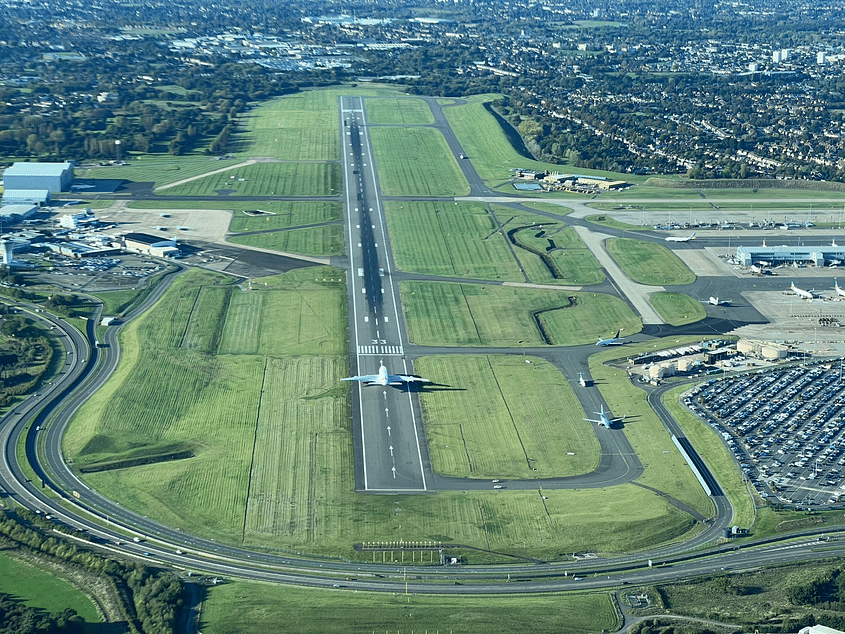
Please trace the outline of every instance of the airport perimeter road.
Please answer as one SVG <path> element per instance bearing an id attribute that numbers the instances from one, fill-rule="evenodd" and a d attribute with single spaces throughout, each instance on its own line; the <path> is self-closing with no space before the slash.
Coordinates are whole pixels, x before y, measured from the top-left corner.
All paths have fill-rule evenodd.
<path id="1" fill-rule="evenodd" d="M 376 375 L 383 364 L 391 374 L 410 374 L 412 370 L 404 357 L 404 324 L 397 285 L 393 281 L 389 242 L 362 97 L 341 97 L 340 106 L 344 183 L 344 199 L 347 234 L 350 351 L 353 359 L 352 370 L 355 375 Z M 430 485 L 430 476 L 427 472 L 418 400 L 411 390 L 388 386 L 369 386 L 360 382 L 353 385 L 353 427 L 356 452 L 356 489 L 363 492 L 426 492 Z"/>

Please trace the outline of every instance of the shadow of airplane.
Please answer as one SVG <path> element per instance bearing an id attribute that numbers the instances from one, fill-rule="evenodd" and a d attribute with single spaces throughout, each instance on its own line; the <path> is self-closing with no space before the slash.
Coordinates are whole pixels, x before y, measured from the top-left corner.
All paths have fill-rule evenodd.
<path id="1" fill-rule="evenodd" d="M 466 391 L 466 388 L 460 388 L 451 386 L 447 384 L 441 384 L 432 382 L 424 383 L 413 382 L 404 384 L 401 388 L 403 392 L 411 392 L 422 393 L 442 391 Z"/>

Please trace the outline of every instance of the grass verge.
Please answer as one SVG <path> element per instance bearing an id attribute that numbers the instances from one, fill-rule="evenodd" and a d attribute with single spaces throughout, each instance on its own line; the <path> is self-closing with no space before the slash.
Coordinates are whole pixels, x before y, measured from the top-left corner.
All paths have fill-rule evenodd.
<path id="1" fill-rule="evenodd" d="M 670 250 L 664 246 L 656 243 L 625 238 L 610 238 L 605 243 L 608 252 L 627 275 L 633 280 L 640 283 L 650 285 L 680 285 L 689 284 L 695 281 L 696 277 L 684 263 Z"/>

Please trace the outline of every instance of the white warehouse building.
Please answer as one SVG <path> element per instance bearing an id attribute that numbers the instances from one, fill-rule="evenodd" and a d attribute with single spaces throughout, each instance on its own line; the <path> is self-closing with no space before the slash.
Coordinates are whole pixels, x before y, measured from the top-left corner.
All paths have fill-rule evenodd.
<path id="1" fill-rule="evenodd" d="M 68 191 L 74 179 L 73 166 L 72 162 L 54 163 L 39 163 L 17 162 L 3 172 L 3 184 L 7 193 L 11 190 L 46 190 L 50 192 Z"/>

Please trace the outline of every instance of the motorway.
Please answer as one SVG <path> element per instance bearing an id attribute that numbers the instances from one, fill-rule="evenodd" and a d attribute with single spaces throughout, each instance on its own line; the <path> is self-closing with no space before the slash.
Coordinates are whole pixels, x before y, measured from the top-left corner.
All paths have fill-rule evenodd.
<path id="1" fill-rule="evenodd" d="M 53 515 L 57 521 L 84 531 L 101 542 L 95 546 L 115 556 L 132 556 L 147 563 L 217 575 L 330 588 L 339 586 L 359 590 L 425 593 L 529 593 L 614 587 L 622 583 L 655 583 L 713 573 L 724 569 L 739 570 L 779 563 L 839 556 L 838 541 L 818 542 L 811 530 L 801 536 L 705 550 L 731 518 L 731 509 L 715 484 L 712 497 L 717 511 L 694 540 L 634 555 L 554 563 L 530 562 L 505 565 L 406 567 L 398 563 L 356 563 L 254 551 L 188 535 L 143 517 L 92 491 L 74 475 L 61 454 L 61 436 L 74 411 L 108 378 L 119 360 L 118 326 L 109 328 L 102 348 L 93 347 L 95 320 L 88 320 L 84 334 L 69 322 L 28 308 L 31 317 L 47 322 L 62 333 L 68 361 L 52 384 L 8 413 L 0 430 L 4 456 L 0 468 L 0 487 L 19 504 Z M 392 372 L 413 373 L 407 358 L 420 354 L 461 353 L 461 349 L 424 349 L 407 344 L 402 313 L 364 110 L 360 99 L 344 98 L 341 103 L 349 271 L 350 341 L 354 374 L 376 373 L 380 361 Z M 363 492 L 424 492 L 443 489 L 489 488 L 489 483 L 447 478 L 431 474 L 415 393 L 393 388 L 366 388 L 359 385 L 354 390 L 357 489 Z M 508 482 L 508 488 L 602 486 L 635 479 L 643 470 L 621 430 L 598 430 L 603 459 L 595 473 L 572 480 Z M 585 358 L 595 347 L 578 350 L 519 349 L 552 361 L 570 378 L 585 367 Z M 577 391 L 586 412 L 595 411 L 603 403 L 597 389 L 582 389 Z M 126 319 L 130 319 L 156 302 L 167 286 L 167 279 Z M 651 400 L 667 429 L 681 435 L 655 395 Z M 16 448 L 25 434 L 27 466 L 21 463 Z M 35 470 L 36 480 L 31 482 L 27 469 Z M 439 551 L 437 543 L 420 547 Z M 695 555 L 680 554 L 701 547 Z M 373 551 L 373 562 L 381 553 Z"/>

